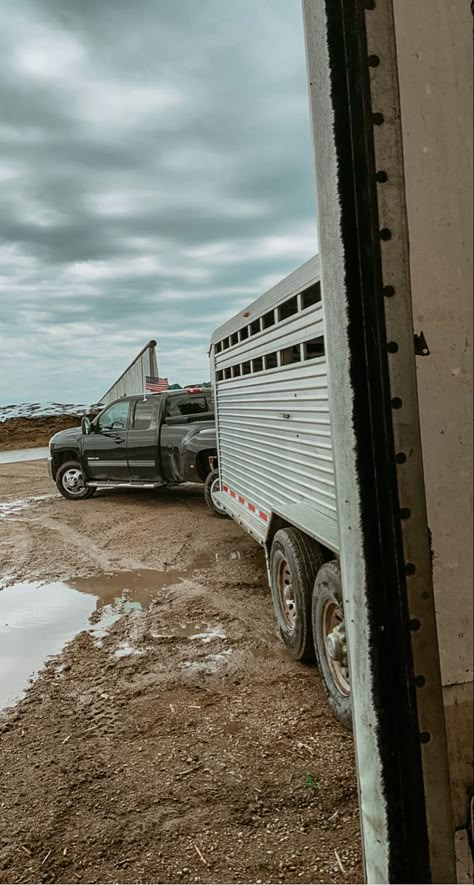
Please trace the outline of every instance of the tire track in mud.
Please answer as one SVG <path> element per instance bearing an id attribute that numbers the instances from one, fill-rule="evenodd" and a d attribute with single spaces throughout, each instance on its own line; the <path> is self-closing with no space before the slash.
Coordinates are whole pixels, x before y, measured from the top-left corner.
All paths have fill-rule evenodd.
<path id="1" fill-rule="evenodd" d="M 249 595 L 244 600 L 235 593 L 230 600 L 215 587 L 220 583 L 218 575 L 213 575 L 212 580 L 206 583 L 199 577 L 184 580 L 180 583 L 170 587 L 166 599 L 166 604 L 174 608 L 187 607 L 189 603 L 202 601 L 204 609 L 209 612 L 211 610 L 231 621 L 237 621 L 249 628 L 250 633 L 254 633 L 257 626 L 259 641 L 272 648 L 275 644 L 276 628 L 274 624 L 271 606 L 265 607 L 260 596 L 256 598 L 251 596 L 251 590 L 256 588 L 254 583 L 249 583 Z"/>
<path id="2" fill-rule="evenodd" d="M 140 570 L 148 567 L 144 562 L 133 557 L 114 555 L 109 555 L 89 537 L 68 526 L 47 516 L 34 519 L 34 523 L 45 529 L 55 532 L 67 543 L 86 555 L 88 562 L 92 562 L 102 570 Z"/>
<path id="3" fill-rule="evenodd" d="M 5 519 L 1 521 L 2 529 L 2 535 L 6 531 L 10 537 L 0 539 L 0 566 L 4 575 L 8 575 L 8 580 L 13 580 L 29 559 L 33 545 L 31 533 L 27 525 L 27 521 L 16 518 L 9 520 Z M 6 559 L 3 558 L 3 549 L 6 549 Z"/>

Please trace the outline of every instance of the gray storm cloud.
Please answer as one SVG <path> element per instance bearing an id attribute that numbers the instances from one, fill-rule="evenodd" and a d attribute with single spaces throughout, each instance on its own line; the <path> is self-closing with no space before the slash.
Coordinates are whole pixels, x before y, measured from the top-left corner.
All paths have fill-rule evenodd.
<path id="1" fill-rule="evenodd" d="M 316 251 L 315 212 L 300 0 L 237 0 L 231 4 L 215 0 L 102 0 L 41 0 L 16 4 L 1 0 L 2 26 L 0 37 L 0 178 L 2 207 L 0 221 L 0 403 L 42 399 L 90 401 L 99 396 L 150 337 L 158 338 L 161 372 L 179 383 L 208 377 L 207 350 L 211 330 Z"/>

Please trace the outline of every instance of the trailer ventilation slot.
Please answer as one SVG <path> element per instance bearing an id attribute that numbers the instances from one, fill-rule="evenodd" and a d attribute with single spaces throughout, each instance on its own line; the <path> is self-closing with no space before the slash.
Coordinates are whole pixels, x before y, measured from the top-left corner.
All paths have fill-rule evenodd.
<path id="1" fill-rule="evenodd" d="M 278 355 L 276 352 L 267 355 L 264 357 L 265 365 L 265 370 L 273 369 L 278 367 Z"/>
<path id="2" fill-rule="evenodd" d="M 272 310 L 263 315 L 262 320 L 262 328 L 267 329 L 275 324 L 275 312 L 276 311 Z"/>
<path id="3" fill-rule="evenodd" d="M 321 301 L 321 286 L 320 281 L 312 285 L 305 290 L 301 293 L 301 301 L 303 310 L 315 305 Z"/>
<path id="4" fill-rule="evenodd" d="M 323 358 L 325 354 L 325 348 L 324 335 L 289 347 L 276 352 L 272 352 L 261 357 L 256 357 L 243 363 L 237 363 L 232 366 L 216 372 L 216 380 L 219 381 L 237 378 L 243 376 L 282 368 L 296 363 Z"/>
<path id="5" fill-rule="evenodd" d="M 215 353 L 218 354 L 231 347 L 280 323 L 285 321 L 301 312 L 316 306 L 321 303 L 321 283 L 317 281 L 309 286 L 298 294 L 292 296 L 275 308 L 250 322 L 215 344 Z M 304 358 L 309 360 L 309 356 Z"/>
<path id="6" fill-rule="evenodd" d="M 301 349 L 300 345 L 295 345 L 284 349 L 280 351 L 280 362 L 281 366 L 284 366 L 300 362 L 301 360 Z"/>
<path id="7" fill-rule="evenodd" d="M 319 337 L 304 343 L 303 347 L 304 349 L 304 360 L 308 360 L 324 356 L 325 354 L 325 348 L 323 335 Z"/>
<path id="8" fill-rule="evenodd" d="M 294 315 L 298 312 L 298 299 L 296 295 L 282 304 L 278 309 L 278 317 L 279 321 L 285 320 Z"/>

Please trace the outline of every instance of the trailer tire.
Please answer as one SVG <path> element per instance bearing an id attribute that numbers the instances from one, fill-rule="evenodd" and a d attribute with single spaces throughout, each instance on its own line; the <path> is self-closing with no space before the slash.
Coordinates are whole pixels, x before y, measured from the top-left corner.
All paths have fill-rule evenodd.
<path id="1" fill-rule="evenodd" d="M 344 622 L 342 588 L 340 566 L 336 559 L 322 565 L 317 574 L 314 586 L 312 608 L 312 629 L 316 658 L 324 689 L 327 695 L 329 704 L 336 718 L 347 728 L 352 728 L 352 710 L 351 693 Z"/>
<path id="2" fill-rule="evenodd" d="M 204 484 L 204 495 L 206 503 L 211 514 L 216 517 L 221 519 L 228 518 L 227 512 L 223 509 L 219 507 L 213 497 L 213 494 L 219 481 L 219 476 L 218 471 L 213 470 L 208 475 Z"/>
<path id="3" fill-rule="evenodd" d="M 274 537 L 270 554 L 270 584 L 274 611 L 280 636 L 288 651 L 295 660 L 308 663 L 314 661 L 314 646 L 312 636 L 311 609 L 313 588 L 316 574 L 323 561 L 322 553 L 318 543 L 293 527 L 278 530 Z"/>
<path id="4" fill-rule="evenodd" d="M 97 489 L 85 486 L 82 468 L 79 462 L 73 461 L 68 461 L 60 466 L 57 470 L 55 480 L 57 488 L 61 495 L 69 500 L 83 500 L 92 497 Z"/>

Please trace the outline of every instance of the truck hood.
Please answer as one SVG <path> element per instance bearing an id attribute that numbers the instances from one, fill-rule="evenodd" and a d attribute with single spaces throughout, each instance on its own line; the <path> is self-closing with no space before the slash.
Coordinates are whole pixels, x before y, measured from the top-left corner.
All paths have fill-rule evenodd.
<path id="1" fill-rule="evenodd" d="M 76 442 L 81 437 L 82 433 L 81 427 L 73 427 L 75 428 L 66 429 L 58 432 L 51 437 L 49 444 L 52 447 L 57 447 L 70 444 Z"/>

